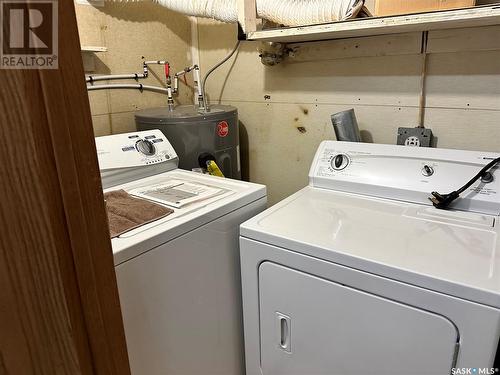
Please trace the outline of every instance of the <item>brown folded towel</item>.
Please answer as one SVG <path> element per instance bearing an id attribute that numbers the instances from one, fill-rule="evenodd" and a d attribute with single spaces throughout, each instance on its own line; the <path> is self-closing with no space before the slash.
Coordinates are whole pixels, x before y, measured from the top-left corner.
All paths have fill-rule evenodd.
<path id="1" fill-rule="evenodd" d="M 107 211 L 110 236 L 112 238 L 138 227 L 169 215 L 175 211 L 171 209 L 143 199 L 133 197 L 123 190 L 116 190 L 104 194 Z"/>

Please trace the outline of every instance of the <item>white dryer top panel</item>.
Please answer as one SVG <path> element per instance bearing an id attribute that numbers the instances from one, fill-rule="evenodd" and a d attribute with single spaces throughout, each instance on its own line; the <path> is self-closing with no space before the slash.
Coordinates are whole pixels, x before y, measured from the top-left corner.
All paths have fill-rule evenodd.
<path id="1" fill-rule="evenodd" d="M 310 170 L 310 185 L 243 224 L 241 228 L 241 236 L 364 271 L 473 301 L 500 307 L 500 222 L 500 168 L 492 169 L 490 181 L 478 181 L 460 196 L 448 211 L 434 208 L 428 198 L 431 192 L 448 193 L 461 187 L 480 171 L 483 166 L 500 155 L 492 153 L 344 142 L 325 141 L 319 147 Z"/>
<path id="2" fill-rule="evenodd" d="M 498 158 L 500 154 L 476 151 L 465 151 L 446 149 L 427 148 L 348 142 L 324 141 L 318 149 L 310 171 L 310 186 L 359 194 L 430 205 L 429 197 L 431 192 L 436 191 L 443 194 L 459 189 L 493 159 Z M 496 215 L 500 214 L 500 168 L 491 169 L 490 180 L 485 179 L 477 181 L 456 200 L 452 203 L 451 208 L 466 211 L 471 211 Z"/>
<path id="3" fill-rule="evenodd" d="M 476 213 L 436 209 L 432 207 L 310 187 L 306 187 L 243 224 L 240 231 L 241 236 L 310 256 L 374 274 L 473 301 L 500 308 L 500 245 L 498 240 L 500 229 L 498 217 Z"/>

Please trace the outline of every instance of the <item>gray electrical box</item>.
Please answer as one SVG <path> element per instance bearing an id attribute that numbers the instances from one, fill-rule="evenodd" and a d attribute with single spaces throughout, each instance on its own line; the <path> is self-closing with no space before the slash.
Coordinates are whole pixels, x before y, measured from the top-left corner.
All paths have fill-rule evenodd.
<path id="1" fill-rule="evenodd" d="M 400 145 L 410 146 L 417 147 L 431 147 L 432 145 L 433 135 L 431 130 L 426 128 L 418 127 L 415 128 L 403 127 L 398 128 L 397 140 L 397 144 Z"/>
<path id="2" fill-rule="evenodd" d="M 157 129 L 161 130 L 171 143 L 179 157 L 179 167 L 188 170 L 200 167 L 199 157 L 206 158 L 207 154 L 212 156 L 226 177 L 237 179 L 241 179 L 239 140 L 238 111 L 235 107 L 224 105 L 214 105 L 210 107 L 210 112 L 205 112 L 192 105 L 176 106 L 172 112 L 165 107 L 142 110 L 135 113 L 135 118 L 138 130 L 146 130 Z"/>

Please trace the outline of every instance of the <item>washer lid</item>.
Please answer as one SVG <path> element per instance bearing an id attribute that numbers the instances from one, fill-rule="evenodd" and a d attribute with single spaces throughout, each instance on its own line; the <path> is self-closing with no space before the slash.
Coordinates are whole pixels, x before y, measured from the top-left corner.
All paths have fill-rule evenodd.
<path id="1" fill-rule="evenodd" d="M 468 212 L 448 211 L 444 212 L 427 206 L 350 194 L 311 187 L 307 187 L 243 224 L 241 228 L 242 236 L 343 265 L 480 303 L 500 307 L 500 249 L 497 239 L 500 231 L 498 217 Z"/>
<path id="2" fill-rule="evenodd" d="M 123 189 L 129 192 L 133 192 L 144 188 L 157 186 L 161 184 L 166 184 L 170 181 L 182 181 L 196 185 L 210 186 L 220 191 L 201 200 L 196 200 L 179 208 L 174 208 L 174 213 L 156 221 L 142 226 L 112 239 L 112 245 L 115 265 L 128 260 L 208 223 L 266 196 L 266 188 L 262 185 L 229 179 L 205 175 L 198 173 L 176 169 L 172 171 L 152 176 L 110 188 L 105 191 Z M 226 232 L 221 229 L 221 237 Z"/>

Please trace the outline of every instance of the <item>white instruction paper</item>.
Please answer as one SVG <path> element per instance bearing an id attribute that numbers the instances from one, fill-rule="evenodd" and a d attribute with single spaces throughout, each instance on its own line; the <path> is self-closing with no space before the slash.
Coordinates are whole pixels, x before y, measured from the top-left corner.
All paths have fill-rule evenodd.
<path id="1" fill-rule="evenodd" d="M 211 186 L 179 180 L 170 180 L 168 182 L 130 190 L 128 193 L 134 196 L 154 201 L 177 208 L 180 208 L 190 203 L 207 199 L 222 193 L 225 190 Z"/>

